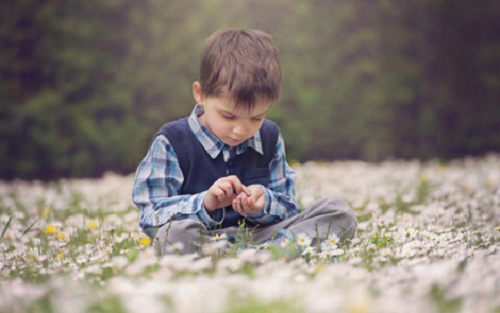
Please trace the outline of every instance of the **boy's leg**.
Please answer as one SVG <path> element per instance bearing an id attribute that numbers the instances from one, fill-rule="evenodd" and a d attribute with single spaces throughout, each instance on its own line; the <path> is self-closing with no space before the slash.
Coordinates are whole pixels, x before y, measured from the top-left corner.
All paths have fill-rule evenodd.
<path id="1" fill-rule="evenodd" d="M 203 224 L 197 221 L 187 219 L 185 220 L 173 221 L 166 224 L 159 228 L 154 239 L 153 244 L 157 251 L 157 253 L 161 255 L 177 253 L 184 254 L 199 253 L 204 244 L 211 244 L 213 236 L 225 233 L 229 236 L 237 232 L 237 227 L 233 227 L 216 230 L 207 230 Z M 173 248 L 175 243 L 181 243 L 183 248 L 179 251 L 174 251 Z"/>
<path id="2" fill-rule="evenodd" d="M 204 240 L 210 240 L 206 234 L 206 228 L 201 223 L 191 220 L 185 219 L 187 220 L 172 221 L 159 228 L 154 239 L 153 244 L 158 254 L 162 255 L 174 253 L 173 249 L 174 245 L 179 243 L 183 246 L 179 252 L 183 254 L 187 254 L 199 252 Z"/>
<path id="3" fill-rule="evenodd" d="M 312 239 L 317 236 L 316 230 L 322 240 L 332 234 L 336 234 L 340 240 L 353 239 L 357 227 L 355 215 L 353 211 L 345 201 L 337 198 L 324 198 L 315 202 L 306 210 L 291 218 L 276 224 L 267 226 L 259 227 L 253 230 L 252 235 L 253 241 L 258 244 L 273 238 L 280 230 L 284 229 L 296 235 L 302 232 Z M 203 244 L 211 244 L 213 235 L 226 233 L 228 237 L 237 234 L 238 227 L 233 227 L 217 230 L 212 230 L 208 231 L 202 223 L 192 220 L 186 219 L 165 224 L 158 230 L 153 243 L 161 255 L 166 254 L 175 253 L 168 248 L 175 243 L 182 243 L 183 249 L 179 252 L 183 254 L 195 253 L 199 253 Z"/>
<path id="4" fill-rule="evenodd" d="M 296 235 L 302 232 L 311 238 L 315 238 L 318 234 L 322 240 L 332 234 L 336 234 L 341 241 L 353 238 L 357 227 L 356 218 L 354 213 L 347 203 L 343 200 L 338 198 L 323 198 L 311 204 L 308 209 L 293 217 L 277 224 L 258 228 L 254 231 L 253 238 L 256 243 L 262 243 L 272 238 L 279 230 L 284 229 Z"/>

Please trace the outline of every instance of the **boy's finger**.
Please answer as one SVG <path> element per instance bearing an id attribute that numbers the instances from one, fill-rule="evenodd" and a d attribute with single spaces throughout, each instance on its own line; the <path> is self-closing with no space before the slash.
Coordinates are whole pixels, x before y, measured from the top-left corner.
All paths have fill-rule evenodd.
<path id="1" fill-rule="evenodd" d="M 233 194 L 232 190 L 233 190 L 231 183 L 227 182 L 222 182 L 220 185 L 220 187 L 224 192 L 226 196 L 229 196 Z"/>
<path id="2" fill-rule="evenodd" d="M 230 182 L 233 186 L 235 188 L 241 185 L 241 181 L 239 179 L 236 175 L 232 175 L 223 178 L 225 181 Z"/>
<path id="3" fill-rule="evenodd" d="M 232 182 L 230 181 L 225 177 L 219 179 L 213 184 L 220 187 L 228 186 L 232 186 Z"/>
<path id="4" fill-rule="evenodd" d="M 259 210 L 256 208 L 257 198 L 256 200 L 253 196 L 251 199 L 250 197 L 248 201 L 249 205 L 250 209 L 251 207 L 251 213 L 255 213 Z"/>
<path id="5" fill-rule="evenodd" d="M 213 196 L 217 197 L 221 196 L 224 193 L 223 190 L 222 190 L 218 187 L 214 188 L 213 188 L 211 192 Z"/>
<path id="6" fill-rule="evenodd" d="M 252 193 L 248 187 L 242 185 L 243 187 L 243 191 L 244 191 L 246 195 L 250 197 L 252 194 Z"/>
<path id="7" fill-rule="evenodd" d="M 251 193 L 249 189 L 241 183 L 237 176 L 233 175 L 227 177 L 232 184 L 233 189 L 235 190 L 237 194 L 243 192 L 249 196 L 251 195 Z"/>
<path id="8" fill-rule="evenodd" d="M 232 191 L 237 190 L 238 182 L 240 181 L 235 181 L 233 177 L 231 176 L 225 178 L 226 180 L 222 183 L 227 186 L 228 186 L 228 190 L 231 194 L 235 193 Z"/>
<path id="9" fill-rule="evenodd" d="M 215 190 L 217 191 L 214 193 L 219 201 L 223 201 L 227 199 L 231 194 L 228 193 L 228 191 L 221 187 L 219 187 Z"/>
<path id="10" fill-rule="evenodd" d="M 251 206 L 252 210 L 255 204 L 255 197 L 251 197 L 249 198 L 248 199 L 248 204 L 250 208 Z"/>
<path id="11" fill-rule="evenodd" d="M 258 200 L 264 195 L 254 195 L 253 197 L 252 195 L 252 200 L 254 204 L 258 202 Z"/>
<path id="12" fill-rule="evenodd" d="M 238 190 L 237 188 L 236 191 L 239 195 L 240 194 L 242 193 L 246 195 L 247 196 L 251 196 L 252 193 L 251 192 L 249 188 L 244 185 L 240 183 Z"/>
<path id="13" fill-rule="evenodd" d="M 218 201 L 222 201 L 226 196 L 225 197 L 225 192 L 221 189 L 220 188 L 218 189 L 213 193 L 216 195 Z"/>
<path id="14" fill-rule="evenodd" d="M 252 211 L 251 207 L 250 207 L 248 202 L 249 198 L 244 194 L 243 193 L 240 197 L 240 202 L 244 212 L 246 213 L 244 214 L 250 214 Z"/>
<path id="15" fill-rule="evenodd" d="M 237 212 L 241 214 L 244 214 L 241 211 L 240 204 L 239 206 L 239 201 L 236 197 L 234 200 L 233 198 L 233 204 L 232 202 L 233 209 Z"/>

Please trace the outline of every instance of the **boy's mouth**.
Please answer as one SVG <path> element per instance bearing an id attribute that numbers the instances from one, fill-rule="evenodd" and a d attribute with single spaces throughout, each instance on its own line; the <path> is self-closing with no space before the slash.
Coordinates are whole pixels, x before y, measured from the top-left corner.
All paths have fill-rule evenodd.
<path id="1" fill-rule="evenodd" d="M 230 142 L 235 143 L 240 143 L 244 140 L 242 139 L 236 139 L 229 137 Z"/>

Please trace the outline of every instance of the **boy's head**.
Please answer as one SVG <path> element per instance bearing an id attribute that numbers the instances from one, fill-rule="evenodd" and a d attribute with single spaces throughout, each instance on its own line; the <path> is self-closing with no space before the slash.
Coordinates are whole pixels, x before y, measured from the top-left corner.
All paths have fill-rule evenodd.
<path id="1" fill-rule="evenodd" d="M 231 99 L 235 106 L 250 109 L 259 101 L 264 100 L 271 103 L 276 103 L 279 97 L 282 81 L 281 67 L 279 61 L 279 53 L 270 36 L 262 31 L 241 29 L 221 29 L 205 40 L 200 62 L 199 83 L 201 87 L 201 91 L 205 97 L 222 97 Z"/>
<path id="2" fill-rule="evenodd" d="M 272 41 L 270 36 L 261 31 L 255 30 L 233 29 L 223 29 L 215 33 L 206 40 L 202 51 L 199 80 L 193 84 L 193 93 L 196 101 L 204 107 L 204 113 L 199 120 L 214 134 L 225 143 L 234 146 L 253 136 L 259 130 L 270 107 L 278 101 L 282 82 L 282 77 L 278 50 Z"/>

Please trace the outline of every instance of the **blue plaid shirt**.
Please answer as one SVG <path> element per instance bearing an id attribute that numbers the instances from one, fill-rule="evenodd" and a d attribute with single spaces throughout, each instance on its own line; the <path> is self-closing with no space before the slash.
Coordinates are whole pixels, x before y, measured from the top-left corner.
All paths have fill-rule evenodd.
<path id="1" fill-rule="evenodd" d="M 193 219 L 201 222 L 209 229 L 217 228 L 222 223 L 225 209 L 214 211 L 219 214 L 208 214 L 204 207 L 203 202 L 206 191 L 197 194 L 183 195 L 179 194 L 184 178 L 176 155 L 166 136 L 158 135 L 152 143 L 146 156 L 139 165 L 136 173 L 133 191 L 133 201 L 141 211 L 140 226 L 150 237 L 154 237 L 157 228 L 167 223 L 171 220 Z M 266 199 L 266 205 L 261 212 L 244 216 L 252 223 L 262 225 L 268 225 L 277 223 L 299 213 L 300 209 L 295 198 L 295 173 L 288 165 L 285 158 L 285 148 L 283 139 L 280 133 L 277 143 L 276 152 L 269 165 L 270 173 L 270 179 L 269 186 L 263 188 Z M 203 106 L 197 105 L 189 116 L 188 125 L 202 145 L 205 151 L 214 159 L 221 153 L 226 162 L 250 148 L 263 155 L 260 132 L 257 132 L 254 136 L 237 146 L 233 147 L 226 145 L 201 124 L 198 117 L 203 114 Z M 153 187 L 148 189 L 148 185 Z"/>

